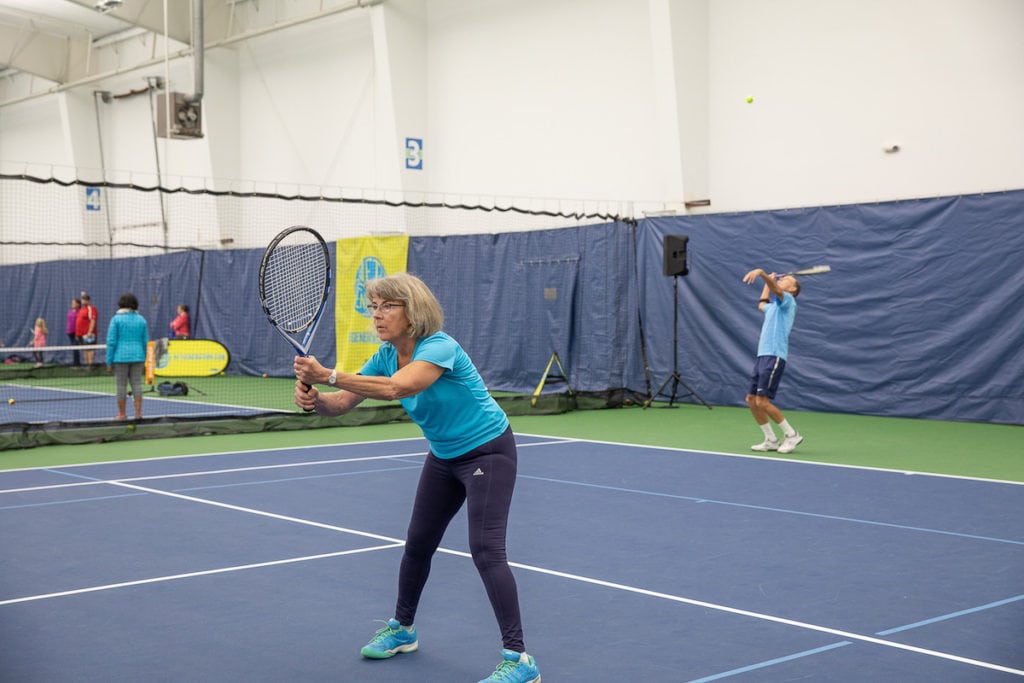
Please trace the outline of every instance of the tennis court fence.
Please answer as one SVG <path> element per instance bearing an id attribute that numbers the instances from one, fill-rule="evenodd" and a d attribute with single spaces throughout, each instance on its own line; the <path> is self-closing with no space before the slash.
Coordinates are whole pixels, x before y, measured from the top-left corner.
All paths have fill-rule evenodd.
<path id="1" fill-rule="evenodd" d="M 331 244 L 340 239 L 406 234 L 419 240 L 410 250 L 408 268 L 428 280 L 440 296 L 454 296 L 444 289 L 450 285 L 461 292 L 473 284 L 429 276 L 437 259 L 421 256 L 422 247 L 446 244 L 445 272 L 450 262 L 471 277 L 480 253 L 477 244 L 495 242 L 488 236 L 524 232 L 571 232 L 562 229 L 616 220 L 622 205 L 594 206 L 551 200 L 515 205 L 510 200 L 470 201 L 463 197 L 396 197 L 341 190 L 307 194 L 274 191 L 148 186 L 133 182 L 66 180 L 0 173 L 0 289 L 26 294 L 7 298 L 0 322 L 0 450 L 51 444 L 379 423 L 407 419 L 399 404 L 365 401 L 351 414 L 332 419 L 302 413 L 292 402 L 291 349 L 271 341 L 273 334 L 259 310 L 254 269 L 267 242 L 284 226 L 302 224 L 318 229 Z M 70 300 L 87 291 L 99 309 L 99 343 L 122 292 L 136 294 L 153 338 L 166 333 L 179 305 L 190 306 L 194 341 L 220 345 L 228 362 L 214 372 L 154 368 L 145 385 L 143 419 L 116 424 L 115 381 L 106 369 L 105 345 L 28 347 L 33 322 L 42 317 L 50 327 L 50 342 L 61 338 Z M 586 394 L 552 382 L 539 397 L 530 393 L 552 351 L 545 332 L 514 344 L 524 357 L 494 356 L 509 368 L 482 369 L 507 412 L 563 412 L 584 403 L 604 406 L 605 383 L 598 377 L 599 390 Z M 326 364 L 333 363 L 338 343 L 330 321 L 318 332 L 315 353 Z M 469 340 L 472 323 L 456 332 L 457 338 Z M 519 259 L 508 254 L 500 260 L 514 265 Z M 558 260 L 553 267 L 561 272 L 569 268 Z M 553 303 L 568 307 L 570 300 L 562 297 Z M 459 248 L 450 253 L 447 234 Z M 162 384 L 179 390 L 160 392 Z"/>
<path id="2" fill-rule="evenodd" d="M 292 402 L 293 378 L 226 374 L 222 371 L 201 376 L 176 377 L 161 372 L 159 356 L 150 357 L 142 387 L 143 419 L 135 419 L 132 409 L 134 402 L 129 385 L 128 420 L 116 420 L 116 383 L 105 362 L 106 345 L 31 347 L 0 347 L 0 450 L 49 445 L 210 434 L 224 434 L 337 426 L 356 426 L 408 420 L 400 403 L 368 400 L 351 413 L 337 418 L 326 418 L 300 411 Z M 576 394 L 565 387 L 536 396 L 497 391 L 494 396 L 508 414 L 553 414 L 575 409 L 607 407 L 608 397 L 594 394 Z M 86 363 L 85 352 L 93 352 L 92 363 Z M 150 346 L 159 350 L 159 341 Z"/>

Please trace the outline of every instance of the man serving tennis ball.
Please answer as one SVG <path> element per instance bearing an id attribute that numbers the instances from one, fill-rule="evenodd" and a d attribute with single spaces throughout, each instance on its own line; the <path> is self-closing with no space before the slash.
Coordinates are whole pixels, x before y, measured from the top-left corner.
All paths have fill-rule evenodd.
<path id="1" fill-rule="evenodd" d="M 804 439 L 788 422 L 782 413 L 773 403 L 785 367 L 788 354 L 788 338 L 794 322 L 797 308 L 796 300 L 801 288 L 799 281 L 791 275 L 778 276 L 775 272 L 770 274 L 762 269 L 753 269 L 743 277 L 743 282 L 753 285 L 759 278 L 764 282 L 758 306 L 764 317 L 758 345 L 757 356 L 746 401 L 755 420 L 764 434 L 764 441 L 751 447 L 752 451 L 776 451 L 783 454 L 792 452 Z M 782 430 L 784 438 L 780 441 L 774 432 L 769 419 L 778 424 Z"/>

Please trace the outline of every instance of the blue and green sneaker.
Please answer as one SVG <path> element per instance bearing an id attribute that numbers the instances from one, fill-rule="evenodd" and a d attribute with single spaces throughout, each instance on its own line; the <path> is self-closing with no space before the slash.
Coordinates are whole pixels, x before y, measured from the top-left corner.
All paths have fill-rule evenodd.
<path id="1" fill-rule="evenodd" d="M 520 653 L 503 648 L 501 662 L 493 673 L 487 678 L 478 683 L 484 683 L 500 681 L 506 683 L 541 683 L 541 675 L 533 657 L 525 653 Z"/>
<path id="2" fill-rule="evenodd" d="M 375 635 L 369 643 L 361 649 L 362 656 L 373 659 L 386 659 L 400 653 L 414 652 L 418 647 L 417 635 L 414 625 L 404 629 L 396 619 L 392 618 L 384 622 L 385 626 L 377 631 Z"/>

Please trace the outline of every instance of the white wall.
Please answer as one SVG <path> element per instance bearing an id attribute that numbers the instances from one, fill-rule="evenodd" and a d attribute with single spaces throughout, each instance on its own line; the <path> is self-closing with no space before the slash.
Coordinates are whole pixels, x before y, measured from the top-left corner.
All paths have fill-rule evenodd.
<path id="1" fill-rule="evenodd" d="M 618 198 L 656 198 L 660 180 L 654 163 L 659 142 L 652 121 L 653 82 L 646 3 L 581 0 L 486 0 L 469 4 L 460 0 L 439 0 L 430 4 L 430 85 L 428 99 L 432 185 L 439 190 L 549 197 Z"/>
<path id="2" fill-rule="evenodd" d="M 847 203 L 886 199 L 955 194 L 1024 187 L 1024 40 L 1024 3 L 1013 0 L 859 0 L 852 2 L 730 0 L 712 3 L 710 30 L 711 194 L 719 208 L 756 208 Z M 881 148 L 898 143 L 901 152 L 887 155 Z M 748 94 L 756 98 L 752 105 L 745 103 Z"/>
<path id="3" fill-rule="evenodd" d="M 354 10 L 207 52 L 204 140 L 159 141 L 162 174 L 166 177 L 214 178 L 218 187 L 236 180 L 264 182 L 261 188 L 325 186 L 433 192 L 468 197 L 573 198 L 680 207 L 684 200 L 710 198 L 710 211 L 753 210 L 1024 188 L 1024 2 L 1015 0 L 387 0 L 381 6 Z M 119 92 L 144 87 L 146 75 L 171 76 L 171 90 L 192 92 L 191 61 L 181 58 L 169 68 L 159 65 L 77 88 L 70 107 L 60 92 L 0 107 L 0 168 L 8 173 L 26 163 L 95 166 L 89 144 L 75 138 L 95 134 L 89 103 L 93 89 Z M 100 108 L 107 169 L 152 175 L 156 168 L 147 95 Z M 425 170 L 403 169 L 405 137 L 424 138 Z M 23 83 L 0 82 L 0 96 L 25 90 Z M 901 152 L 886 155 L 881 148 L 895 143 Z"/>
<path id="4" fill-rule="evenodd" d="M 36 173 L 49 173 L 48 166 L 55 164 L 65 166 L 74 165 L 74 159 L 68 156 L 69 144 L 64 135 L 60 96 L 52 96 L 44 98 L 35 99 L 7 108 L 0 108 L 0 161 L 11 160 L 22 162 L 33 162 L 31 169 Z"/>
<path id="5" fill-rule="evenodd" d="M 367 12 L 351 12 L 249 41 L 238 48 L 239 71 L 238 100 L 240 105 L 241 173 L 247 178 L 326 185 L 374 186 L 373 48 Z"/>

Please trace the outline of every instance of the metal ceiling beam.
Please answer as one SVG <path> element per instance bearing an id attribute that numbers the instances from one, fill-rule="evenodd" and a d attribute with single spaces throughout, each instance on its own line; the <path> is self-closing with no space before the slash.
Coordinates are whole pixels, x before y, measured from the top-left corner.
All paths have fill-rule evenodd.
<path id="1" fill-rule="evenodd" d="M 381 4 L 386 0 L 352 0 L 308 14 L 294 17 L 265 26 L 239 32 L 231 27 L 230 15 L 231 3 L 227 0 L 206 0 L 204 9 L 205 25 L 204 45 L 206 50 L 227 46 L 259 36 L 275 32 L 351 10 L 370 7 Z M 167 59 L 174 60 L 194 54 L 190 46 L 164 56 L 159 56 L 131 64 L 126 64 L 112 70 L 99 73 L 93 67 L 79 77 L 63 81 L 56 81 L 56 86 L 0 102 L 1 108 L 60 92 L 152 66 L 160 63 Z M 130 9 L 145 3 L 161 8 L 161 23 L 158 33 L 162 34 L 162 3 L 154 0 L 126 0 L 117 16 L 123 20 L 135 23 L 130 15 Z M 169 0 L 168 5 L 184 5 L 184 16 L 188 20 L 190 3 L 179 0 Z M 92 8 L 95 0 L 65 0 Z M 0 65 L 6 57 L 0 53 Z M 187 36 L 183 42 L 190 45 L 190 40 Z M 129 9 L 129 16 L 124 16 L 125 8 Z M 84 54 L 88 57 L 88 44 Z"/>
<path id="2" fill-rule="evenodd" d="M 7 50 L 0 52 L 0 64 L 58 83 L 66 83 L 85 76 L 89 57 L 90 41 L 87 37 L 69 36 L 63 37 L 37 31 L 31 31 L 0 24 L 0 46 L 10 46 Z"/>
<path id="3" fill-rule="evenodd" d="M 173 1 L 167 2 L 167 30 L 165 31 L 163 2 L 147 0 L 125 0 L 121 6 L 107 12 L 107 16 L 111 16 L 161 35 L 167 34 L 171 38 L 182 43 L 191 44 L 191 29 L 190 2 Z M 65 0 L 93 10 L 97 0 Z"/>

